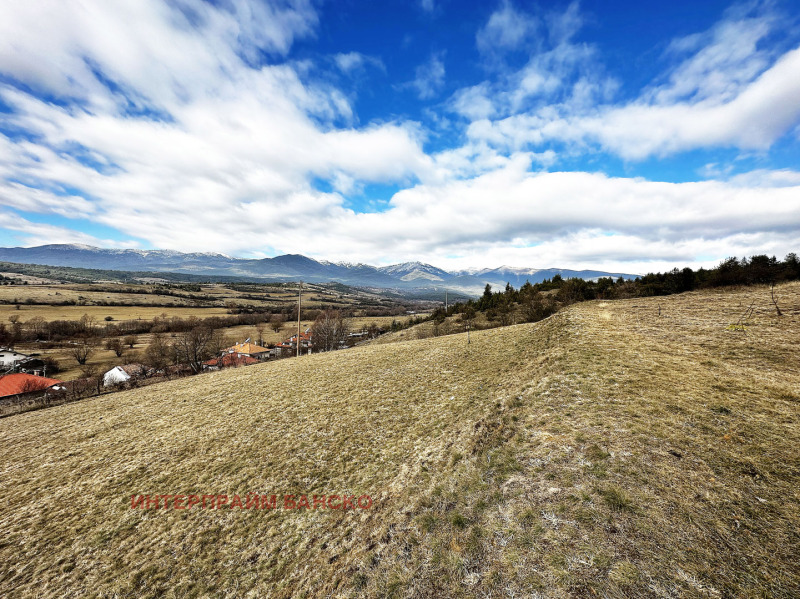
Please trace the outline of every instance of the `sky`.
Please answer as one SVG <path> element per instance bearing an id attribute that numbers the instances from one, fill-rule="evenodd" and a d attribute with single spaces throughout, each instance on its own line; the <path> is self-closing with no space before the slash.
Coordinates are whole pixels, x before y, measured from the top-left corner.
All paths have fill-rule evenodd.
<path id="1" fill-rule="evenodd" d="M 381 265 L 417 260 L 448 269 L 475 267 L 589 268 L 635 273 L 714 265 L 730 256 L 800 252 L 800 6 L 793 0 L 728 2 L 597 0 L 555 2 L 423 0 L 34 0 L 0 3 L 0 246 L 78 243 L 101 247 L 216 252 L 252 259 L 296 252 L 319 259 Z"/>

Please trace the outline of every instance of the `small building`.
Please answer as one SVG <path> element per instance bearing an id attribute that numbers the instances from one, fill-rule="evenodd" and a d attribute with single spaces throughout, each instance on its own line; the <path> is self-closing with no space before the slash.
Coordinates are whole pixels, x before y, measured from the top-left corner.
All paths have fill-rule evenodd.
<path id="1" fill-rule="evenodd" d="M 40 376 L 47 376 L 47 363 L 42 358 L 36 357 L 30 357 L 21 361 L 17 364 L 16 369 L 19 372 Z"/>
<path id="2" fill-rule="evenodd" d="M 24 373 L 14 373 L 0 376 L 0 398 L 9 397 L 44 392 L 60 392 L 64 390 L 64 383 L 59 380 L 36 376 Z"/>
<path id="3" fill-rule="evenodd" d="M 297 333 L 281 343 L 276 345 L 274 353 L 275 357 L 286 357 L 298 354 L 297 353 Z M 306 329 L 306 331 L 300 334 L 300 347 L 301 353 L 311 354 L 312 352 L 313 344 L 311 339 L 312 335 L 310 329 Z"/>
<path id="4" fill-rule="evenodd" d="M 235 353 L 225 353 L 222 357 L 209 360 L 203 363 L 203 370 L 218 370 L 221 368 L 227 368 L 254 365 L 259 363 L 259 360 L 248 355 Z"/>
<path id="5" fill-rule="evenodd" d="M 224 350 L 225 353 L 230 354 L 235 354 L 244 355 L 259 360 L 264 360 L 268 358 L 270 354 L 270 350 L 252 343 L 245 342 L 243 343 L 239 343 Z"/>
<path id="6" fill-rule="evenodd" d="M 141 364 L 134 363 L 121 366 L 116 366 L 104 374 L 103 379 L 103 385 L 107 387 L 128 382 L 132 379 L 141 377 L 145 375 L 147 371 L 145 367 Z"/>
<path id="7" fill-rule="evenodd" d="M 15 367 L 20 362 L 28 358 L 30 356 L 14 351 L 13 349 L 5 348 L 0 350 L 0 369 L 6 370 Z"/>

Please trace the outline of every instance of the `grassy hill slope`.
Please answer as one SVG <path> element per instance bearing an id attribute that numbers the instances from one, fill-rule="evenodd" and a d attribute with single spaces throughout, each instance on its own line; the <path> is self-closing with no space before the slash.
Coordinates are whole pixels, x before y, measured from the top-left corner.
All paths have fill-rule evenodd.
<path id="1" fill-rule="evenodd" d="M 463 335 L 355 349 L 222 372 L 0 420 L 0 596 L 141 597 L 446 596 L 623 597 L 791 597 L 800 595 L 800 363 L 800 284 L 778 289 L 784 317 L 777 317 L 764 288 L 576 305 L 540 323 L 473 333 L 469 347 Z M 375 503 L 365 510 L 131 510 L 132 494 L 248 494 L 369 494 Z M 752 304 L 752 315 L 733 327 Z"/>

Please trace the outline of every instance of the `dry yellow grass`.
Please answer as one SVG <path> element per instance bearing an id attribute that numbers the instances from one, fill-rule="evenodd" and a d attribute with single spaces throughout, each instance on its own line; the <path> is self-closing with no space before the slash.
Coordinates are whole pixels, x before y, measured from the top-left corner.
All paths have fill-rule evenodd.
<path id="1" fill-rule="evenodd" d="M 41 317 L 47 321 L 60 320 L 80 320 L 83 315 L 87 314 L 95 318 L 101 324 L 108 315 L 116 321 L 141 319 L 146 321 L 165 314 L 169 317 L 175 316 L 185 318 L 192 316 L 203 318 L 228 314 L 227 310 L 221 307 L 195 308 L 187 306 L 177 307 L 142 306 L 64 306 L 42 305 L 22 305 L 19 310 L 9 305 L 0 305 L 0 321 L 8 322 L 8 318 L 16 316 L 23 323 L 34 318 Z"/>
<path id="2" fill-rule="evenodd" d="M 784 317 L 775 316 L 764 288 L 576 305 L 540 323 L 473 333 L 469 347 L 463 335 L 355 349 L 215 373 L 0 420 L 0 595 L 11 597 L 348 597 L 371 596 L 493 597 L 796 597 L 800 592 L 798 525 L 800 521 L 800 377 L 797 360 L 800 338 L 800 284 L 779 288 Z M 371 509 L 351 511 L 130 510 L 131 494 L 253 493 L 370 494 L 376 502 Z M 729 328 L 754 300 L 757 308 L 744 333 Z"/>
<path id="3" fill-rule="evenodd" d="M 150 319 L 163 313 L 186 318 L 190 316 L 203 317 L 227 314 L 227 302 L 260 308 L 293 307 L 297 298 L 296 292 L 282 288 L 273 289 L 268 287 L 268 294 L 259 288 L 249 291 L 237 291 L 220 284 L 203 285 L 199 291 L 186 291 L 179 288 L 172 289 L 179 296 L 154 294 L 152 285 L 105 283 L 101 284 L 41 284 L 0 286 L 0 300 L 13 303 L 0 304 L 0 321 L 6 322 L 8 317 L 16 316 L 23 321 L 38 317 L 48 320 L 78 320 L 85 312 L 101 320 L 109 315 L 116 320 L 135 319 Z M 364 298 L 342 297 L 337 293 L 329 291 L 318 291 L 315 285 L 304 294 L 303 303 L 306 309 L 316 309 L 333 301 L 338 308 L 351 305 Z M 67 301 L 73 301 L 84 305 L 54 305 Z M 126 303 L 122 306 L 105 306 L 98 303 Z M 139 290 L 145 293 L 126 293 L 125 290 Z M 25 304 L 26 300 L 32 300 L 40 304 Z M 196 296 L 199 300 L 179 295 Z M 148 304 L 170 304 L 165 306 Z"/>

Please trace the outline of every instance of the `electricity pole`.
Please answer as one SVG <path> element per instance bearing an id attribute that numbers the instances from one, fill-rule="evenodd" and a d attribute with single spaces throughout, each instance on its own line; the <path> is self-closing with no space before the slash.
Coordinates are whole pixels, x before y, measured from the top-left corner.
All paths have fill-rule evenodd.
<path id="1" fill-rule="evenodd" d="M 298 292 L 298 310 L 297 333 L 296 344 L 297 352 L 296 354 L 298 358 L 300 355 L 300 350 L 301 320 L 301 303 L 302 285 L 302 281 L 300 281 Z"/>

